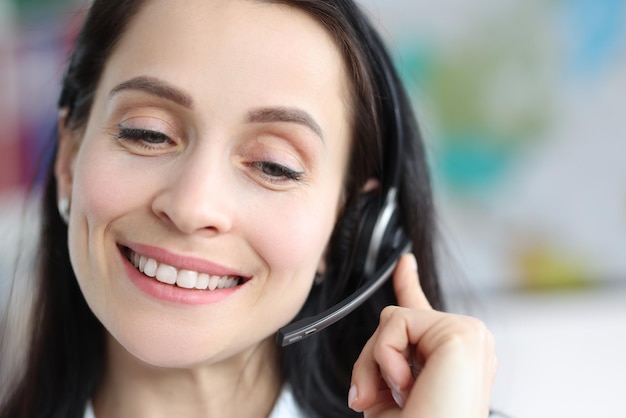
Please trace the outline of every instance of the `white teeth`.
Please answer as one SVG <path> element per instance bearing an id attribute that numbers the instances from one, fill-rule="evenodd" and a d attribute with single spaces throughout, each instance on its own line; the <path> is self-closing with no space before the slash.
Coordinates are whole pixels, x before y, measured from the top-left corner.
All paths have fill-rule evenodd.
<path id="1" fill-rule="evenodd" d="M 220 277 L 218 284 L 218 287 L 221 288 L 226 288 L 227 286 L 228 278 L 226 277 Z"/>
<path id="2" fill-rule="evenodd" d="M 177 271 L 174 267 L 161 263 L 158 268 L 156 274 L 156 279 L 164 283 L 171 284 L 175 284 L 177 280 Z"/>
<path id="3" fill-rule="evenodd" d="M 187 270 L 180 270 L 176 279 L 176 284 L 180 287 L 186 288 L 190 289 L 196 287 L 197 280 L 198 276 L 198 272 Z"/>
<path id="4" fill-rule="evenodd" d="M 231 276 L 219 276 L 206 274 L 184 269 L 179 270 L 172 266 L 158 262 L 154 259 L 144 256 L 134 252 L 130 252 L 129 261 L 140 271 L 149 277 L 154 277 L 160 282 L 189 289 L 211 290 L 228 288 L 237 286 L 240 278 Z"/>
<path id="5" fill-rule="evenodd" d="M 214 275 L 210 276 L 208 286 L 209 290 L 214 290 L 218 287 L 220 278 L 219 276 L 212 276 Z"/>
<path id="6" fill-rule="evenodd" d="M 144 274 L 150 277 L 155 277 L 157 270 L 158 265 L 156 261 L 153 259 L 147 259 L 143 272 Z"/>
<path id="7" fill-rule="evenodd" d="M 198 274 L 196 283 L 195 288 L 203 290 L 208 288 L 209 280 L 209 275 L 205 273 L 200 273 L 202 274 Z"/>

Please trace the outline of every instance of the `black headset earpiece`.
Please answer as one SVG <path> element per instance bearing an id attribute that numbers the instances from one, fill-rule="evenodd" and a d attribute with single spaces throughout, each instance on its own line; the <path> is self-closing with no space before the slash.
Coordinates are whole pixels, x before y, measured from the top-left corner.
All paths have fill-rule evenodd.
<path id="1" fill-rule="evenodd" d="M 383 196 L 379 191 L 366 193 L 361 198 L 360 219 L 355 238 L 356 247 L 353 256 L 351 270 L 351 274 L 362 277 L 362 282 L 372 278 L 375 272 L 397 249 L 405 244 L 408 238 L 401 224 L 401 219 L 397 202 L 397 192 L 395 187 L 389 190 Z"/>

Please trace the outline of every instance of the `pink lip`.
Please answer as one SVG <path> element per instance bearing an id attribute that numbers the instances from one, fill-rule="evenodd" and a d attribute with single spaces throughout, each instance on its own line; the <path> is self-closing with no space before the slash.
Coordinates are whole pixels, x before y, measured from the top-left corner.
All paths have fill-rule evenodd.
<path id="1" fill-rule="evenodd" d="M 230 288 L 212 290 L 187 289 L 163 283 L 153 278 L 148 277 L 135 268 L 128 260 L 121 248 L 119 255 L 129 280 L 140 290 L 150 296 L 162 301 L 187 305 L 200 305 L 216 303 L 225 300 L 240 290 L 246 283 Z M 192 258 L 176 256 L 166 251 L 141 245 L 124 245 L 142 254 L 168 264 L 182 268 L 219 275 L 241 276 L 237 272 L 209 262 Z M 177 262 L 182 259 L 183 263 Z"/>
<path id="2" fill-rule="evenodd" d="M 179 255 L 171 252 L 165 249 L 142 244 L 130 243 L 123 243 L 122 246 L 126 247 L 135 252 L 163 263 L 170 265 L 179 269 L 185 269 L 218 276 L 236 276 L 241 277 L 245 280 L 250 278 L 244 274 L 245 273 L 199 258 Z"/>

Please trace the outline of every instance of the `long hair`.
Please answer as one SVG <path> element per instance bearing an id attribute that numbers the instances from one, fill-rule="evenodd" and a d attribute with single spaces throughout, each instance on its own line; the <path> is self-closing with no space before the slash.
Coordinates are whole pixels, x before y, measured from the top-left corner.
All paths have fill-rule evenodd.
<path id="1" fill-rule="evenodd" d="M 435 308 L 442 308 L 434 255 L 435 226 L 432 196 L 423 145 L 411 105 L 395 71 L 391 70 L 393 87 L 399 94 L 395 103 L 389 96 L 384 71 L 393 67 L 380 37 L 352 0 L 268 0 L 301 9 L 325 26 L 336 42 L 352 80 L 352 153 L 345 185 L 346 207 L 359 207 L 360 189 L 369 177 L 381 178 L 387 164 L 398 164 L 403 175 L 398 186 L 398 201 L 403 225 L 412 241 L 420 272 L 420 280 L 427 297 Z M 70 263 L 67 245 L 67 227 L 58 214 L 56 203 L 56 183 L 51 160 L 43 200 L 41 237 L 39 251 L 39 269 L 32 338 L 23 376 L 0 411 L 0 417 L 82 417 L 86 404 L 99 386 L 106 364 L 104 337 L 105 331 L 88 307 L 80 291 Z M 397 303 L 391 284 L 387 283 L 371 299 L 342 321 L 302 343 L 284 348 L 281 353 L 282 373 L 302 409 L 312 417 L 336 417 L 359 416 L 348 408 L 346 400 L 353 365 L 365 343 L 375 330 L 383 306 Z M 78 131 L 85 127 L 95 92 L 105 63 L 144 0 L 95 0 L 78 37 L 63 83 L 59 107 L 68 109 L 67 126 Z M 330 240 L 327 263 L 327 279 L 313 288 L 298 317 L 317 313 L 346 297 L 359 286 L 354 276 L 346 273 L 345 255 L 354 245 L 355 226 L 359 221 L 358 209 L 355 214 L 346 212 L 337 225 Z M 394 109 L 400 116 L 404 134 L 403 148 L 397 161 L 387 161 L 385 149 L 394 143 L 392 121 L 387 115 L 394 114 Z"/>

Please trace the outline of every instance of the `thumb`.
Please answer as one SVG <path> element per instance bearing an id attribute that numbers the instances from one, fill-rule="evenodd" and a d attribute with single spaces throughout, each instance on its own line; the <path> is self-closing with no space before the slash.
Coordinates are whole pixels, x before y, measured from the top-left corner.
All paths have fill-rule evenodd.
<path id="1" fill-rule="evenodd" d="M 393 282 L 394 290 L 399 306 L 415 309 L 433 309 L 421 288 L 417 268 L 417 263 L 415 257 L 412 253 L 402 255 L 394 272 Z"/>

